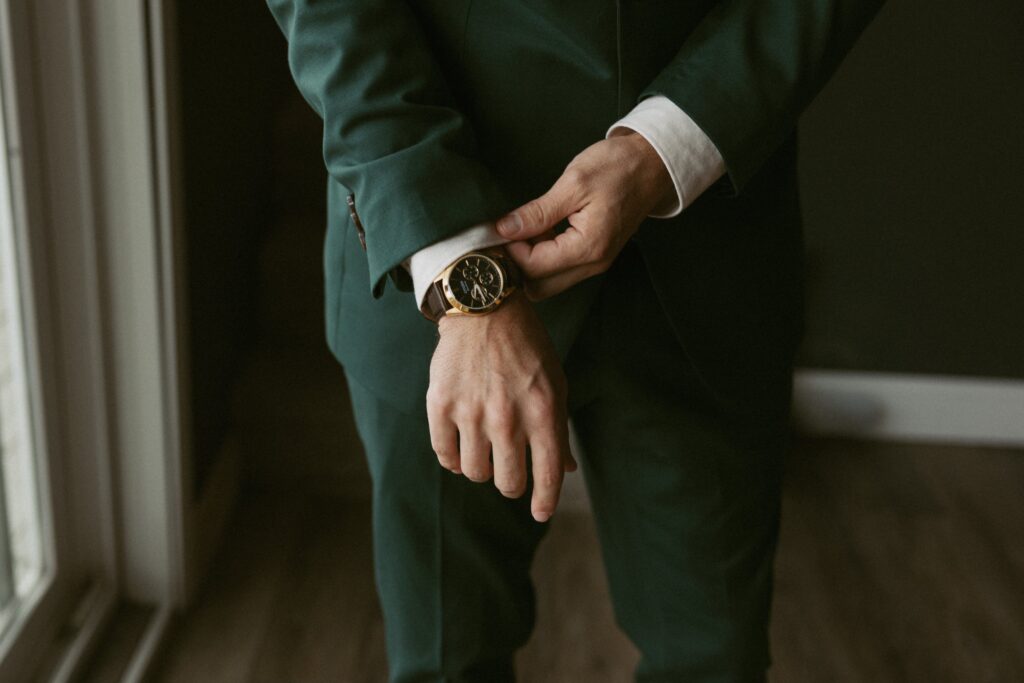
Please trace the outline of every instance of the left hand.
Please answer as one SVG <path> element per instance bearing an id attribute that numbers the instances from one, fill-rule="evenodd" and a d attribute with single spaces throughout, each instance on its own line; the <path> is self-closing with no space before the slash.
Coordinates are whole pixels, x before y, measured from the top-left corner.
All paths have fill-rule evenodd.
<path id="1" fill-rule="evenodd" d="M 574 158 L 550 190 L 499 219 L 497 226 L 500 235 L 515 241 L 506 246 L 510 255 L 522 269 L 526 280 L 525 291 L 530 300 L 538 300 L 552 296 L 587 278 L 606 271 L 647 215 L 675 201 L 675 189 L 663 161 L 642 135 L 621 128 L 613 136 L 589 146 Z M 568 218 L 569 228 L 555 237 L 552 229 L 564 218 Z"/>
<path id="2" fill-rule="evenodd" d="M 518 498 L 527 490 L 526 449 L 529 444 L 533 484 L 531 511 L 537 522 L 546 522 L 556 509 L 565 472 L 578 468 L 569 447 L 565 376 L 557 354 L 531 303 L 517 291 L 494 311 L 482 316 L 444 316 L 439 322 L 439 340 L 431 361 L 427 411 L 432 446 L 442 466 L 479 483 L 493 477 L 495 486 L 507 497 Z"/>

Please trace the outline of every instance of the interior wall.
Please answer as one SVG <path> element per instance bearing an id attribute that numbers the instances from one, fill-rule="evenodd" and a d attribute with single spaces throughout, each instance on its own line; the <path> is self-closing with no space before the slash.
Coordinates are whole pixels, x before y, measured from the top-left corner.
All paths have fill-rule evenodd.
<path id="1" fill-rule="evenodd" d="M 973 3 L 890 0 L 832 81 L 807 112 L 801 123 L 802 190 L 808 247 L 808 327 L 801 364 L 819 368 L 1024 378 L 1024 204 L 1021 200 L 1024 177 L 1024 5 L 1013 0 Z"/>
<path id="2" fill-rule="evenodd" d="M 1007 0 L 980 4 L 890 0 L 841 68 L 801 121 L 802 188 L 808 247 L 808 327 L 800 364 L 817 368 L 1024 378 L 1024 306 L 1021 302 L 1024 206 L 1018 199 L 1024 172 L 1024 132 L 1018 122 L 1024 101 L 1024 5 Z M 192 378 L 197 489 L 220 448 L 231 421 L 232 393 L 260 325 L 260 264 L 282 249 L 260 245 L 282 207 L 314 216 L 298 261 L 310 273 L 322 225 L 323 173 L 312 132 L 318 121 L 296 92 L 287 71 L 283 39 L 263 2 L 182 3 L 177 5 L 183 126 Z M 320 329 L 307 324 L 320 346 Z M 296 310 L 282 299 L 278 308 Z"/>
<path id="3" fill-rule="evenodd" d="M 264 2 L 225 2 L 179 2 L 176 9 L 183 134 L 186 248 L 191 367 L 193 443 L 196 479 L 193 487 L 198 491 L 223 444 L 231 421 L 232 392 L 255 338 L 258 322 L 256 309 L 259 283 L 256 254 L 261 236 L 267 231 L 272 214 L 272 177 L 271 140 L 276 106 L 289 84 L 286 64 L 280 53 L 263 47 L 281 40 Z"/>

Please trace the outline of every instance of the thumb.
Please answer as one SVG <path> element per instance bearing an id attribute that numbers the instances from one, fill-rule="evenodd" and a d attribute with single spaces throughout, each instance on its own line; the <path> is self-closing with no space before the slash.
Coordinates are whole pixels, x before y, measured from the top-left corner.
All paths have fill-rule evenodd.
<path id="1" fill-rule="evenodd" d="M 556 182 L 546 193 L 535 199 L 530 201 L 499 219 L 496 225 L 498 232 L 504 237 L 516 240 L 524 240 L 539 236 L 551 229 L 578 208 L 574 205 L 573 194 L 565 183 Z"/>

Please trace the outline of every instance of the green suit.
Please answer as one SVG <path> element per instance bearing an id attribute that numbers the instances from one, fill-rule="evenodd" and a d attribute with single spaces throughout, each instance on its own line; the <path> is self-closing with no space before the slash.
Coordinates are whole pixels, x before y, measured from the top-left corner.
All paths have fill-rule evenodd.
<path id="1" fill-rule="evenodd" d="M 726 162 L 727 175 L 675 219 L 644 221 L 627 250 L 632 262 L 585 282 L 540 306 L 541 317 L 567 364 L 596 352 L 591 370 L 569 375 L 576 406 L 635 383 L 657 358 L 664 376 L 685 375 L 691 394 L 646 406 L 651 415 L 673 401 L 719 414 L 722 429 L 751 437 L 739 452 L 785 422 L 793 356 L 801 331 L 801 235 L 795 163 L 795 122 L 881 4 L 872 0 L 267 0 L 289 44 L 289 63 L 300 92 L 324 120 L 323 156 L 328 172 L 328 217 L 325 254 L 327 342 L 347 371 L 378 497 L 393 496 L 406 475 L 388 471 L 389 452 L 423 449 L 423 406 L 435 329 L 418 315 L 401 262 L 418 250 L 483 220 L 494 219 L 548 189 L 570 160 L 645 96 L 664 94 L 686 112 L 714 142 Z M 390 511 L 378 526 L 378 545 L 391 543 L 404 562 L 421 570 L 399 580 L 378 574 L 389 631 L 389 653 L 394 680 L 501 680 L 509 651 L 528 631 L 529 615 L 505 614 L 508 633 L 496 633 L 491 644 L 460 648 L 445 639 L 418 644 L 416 626 L 397 607 L 389 614 L 390 595 L 431 570 L 421 555 L 403 546 L 402 515 Z M 730 671 L 708 669 L 652 654 L 659 648 L 652 640 L 639 675 L 653 680 L 708 680 L 744 680 L 766 662 L 752 654 Z M 527 561 L 536 539 L 517 519 L 490 531 L 520 537 L 523 552 L 508 567 Z M 522 578 L 512 572 L 487 600 L 523 597 Z M 646 293 L 629 313 L 607 309 L 619 294 L 610 288 Z M 632 356 L 636 377 L 614 371 L 613 347 Z M 366 235 L 364 251 L 344 201 L 351 194 Z M 425 469 L 416 474 L 445 490 L 464 486 Z M 600 483 L 601 462 L 583 463 L 592 495 Z M 581 337 L 585 327 L 600 335 L 632 337 L 627 345 Z M 493 520 L 508 513 L 504 501 L 480 502 L 480 510 L 493 506 Z M 452 616 L 433 602 L 423 614 L 441 613 L 428 631 Z M 616 521 L 598 511 L 603 542 Z M 659 436 L 656 452 L 679 436 L 652 427 Z M 378 572 L 390 573 L 396 563 L 378 555 Z M 737 483 L 718 478 L 718 495 Z M 670 342 L 647 330 L 662 324 Z M 669 344 L 677 353 L 647 352 Z M 407 434 L 408 446 L 395 441 L 394 433 Z M 698 443 L 701 429 L 683 429 Z M 626 631 L 641 641 L 641 626 Z"/>

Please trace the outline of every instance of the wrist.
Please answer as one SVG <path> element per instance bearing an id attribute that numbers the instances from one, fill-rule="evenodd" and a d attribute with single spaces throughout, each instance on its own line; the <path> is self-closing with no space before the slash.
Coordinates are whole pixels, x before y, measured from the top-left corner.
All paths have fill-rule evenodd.
<path id="1" fill-rule="evenodd" d="M 438 332 L 442 336 L 449 332 L 466 329 L 486 329 L 496 325 L 517 324 L 516 321 L 532 312 L 532 305 L 523 292 L 521 287 L 512 292 L 491 311 L 480 315 L 445 315 L 438 322 Z"/>
<path id="2" fill-rule="evenodd" d="M 660 214 L 678 203 L 678 194 L 665 161 L 647 137 L 636 131 L 624 127 L 614 130 L 611 137 L 623 137 L 634 148 L 636 156 L 640 161 L 637 168 L 637 176 L 638 185 L 647 196 L 647 203 L 652 207 L 648 214 Z"/>

